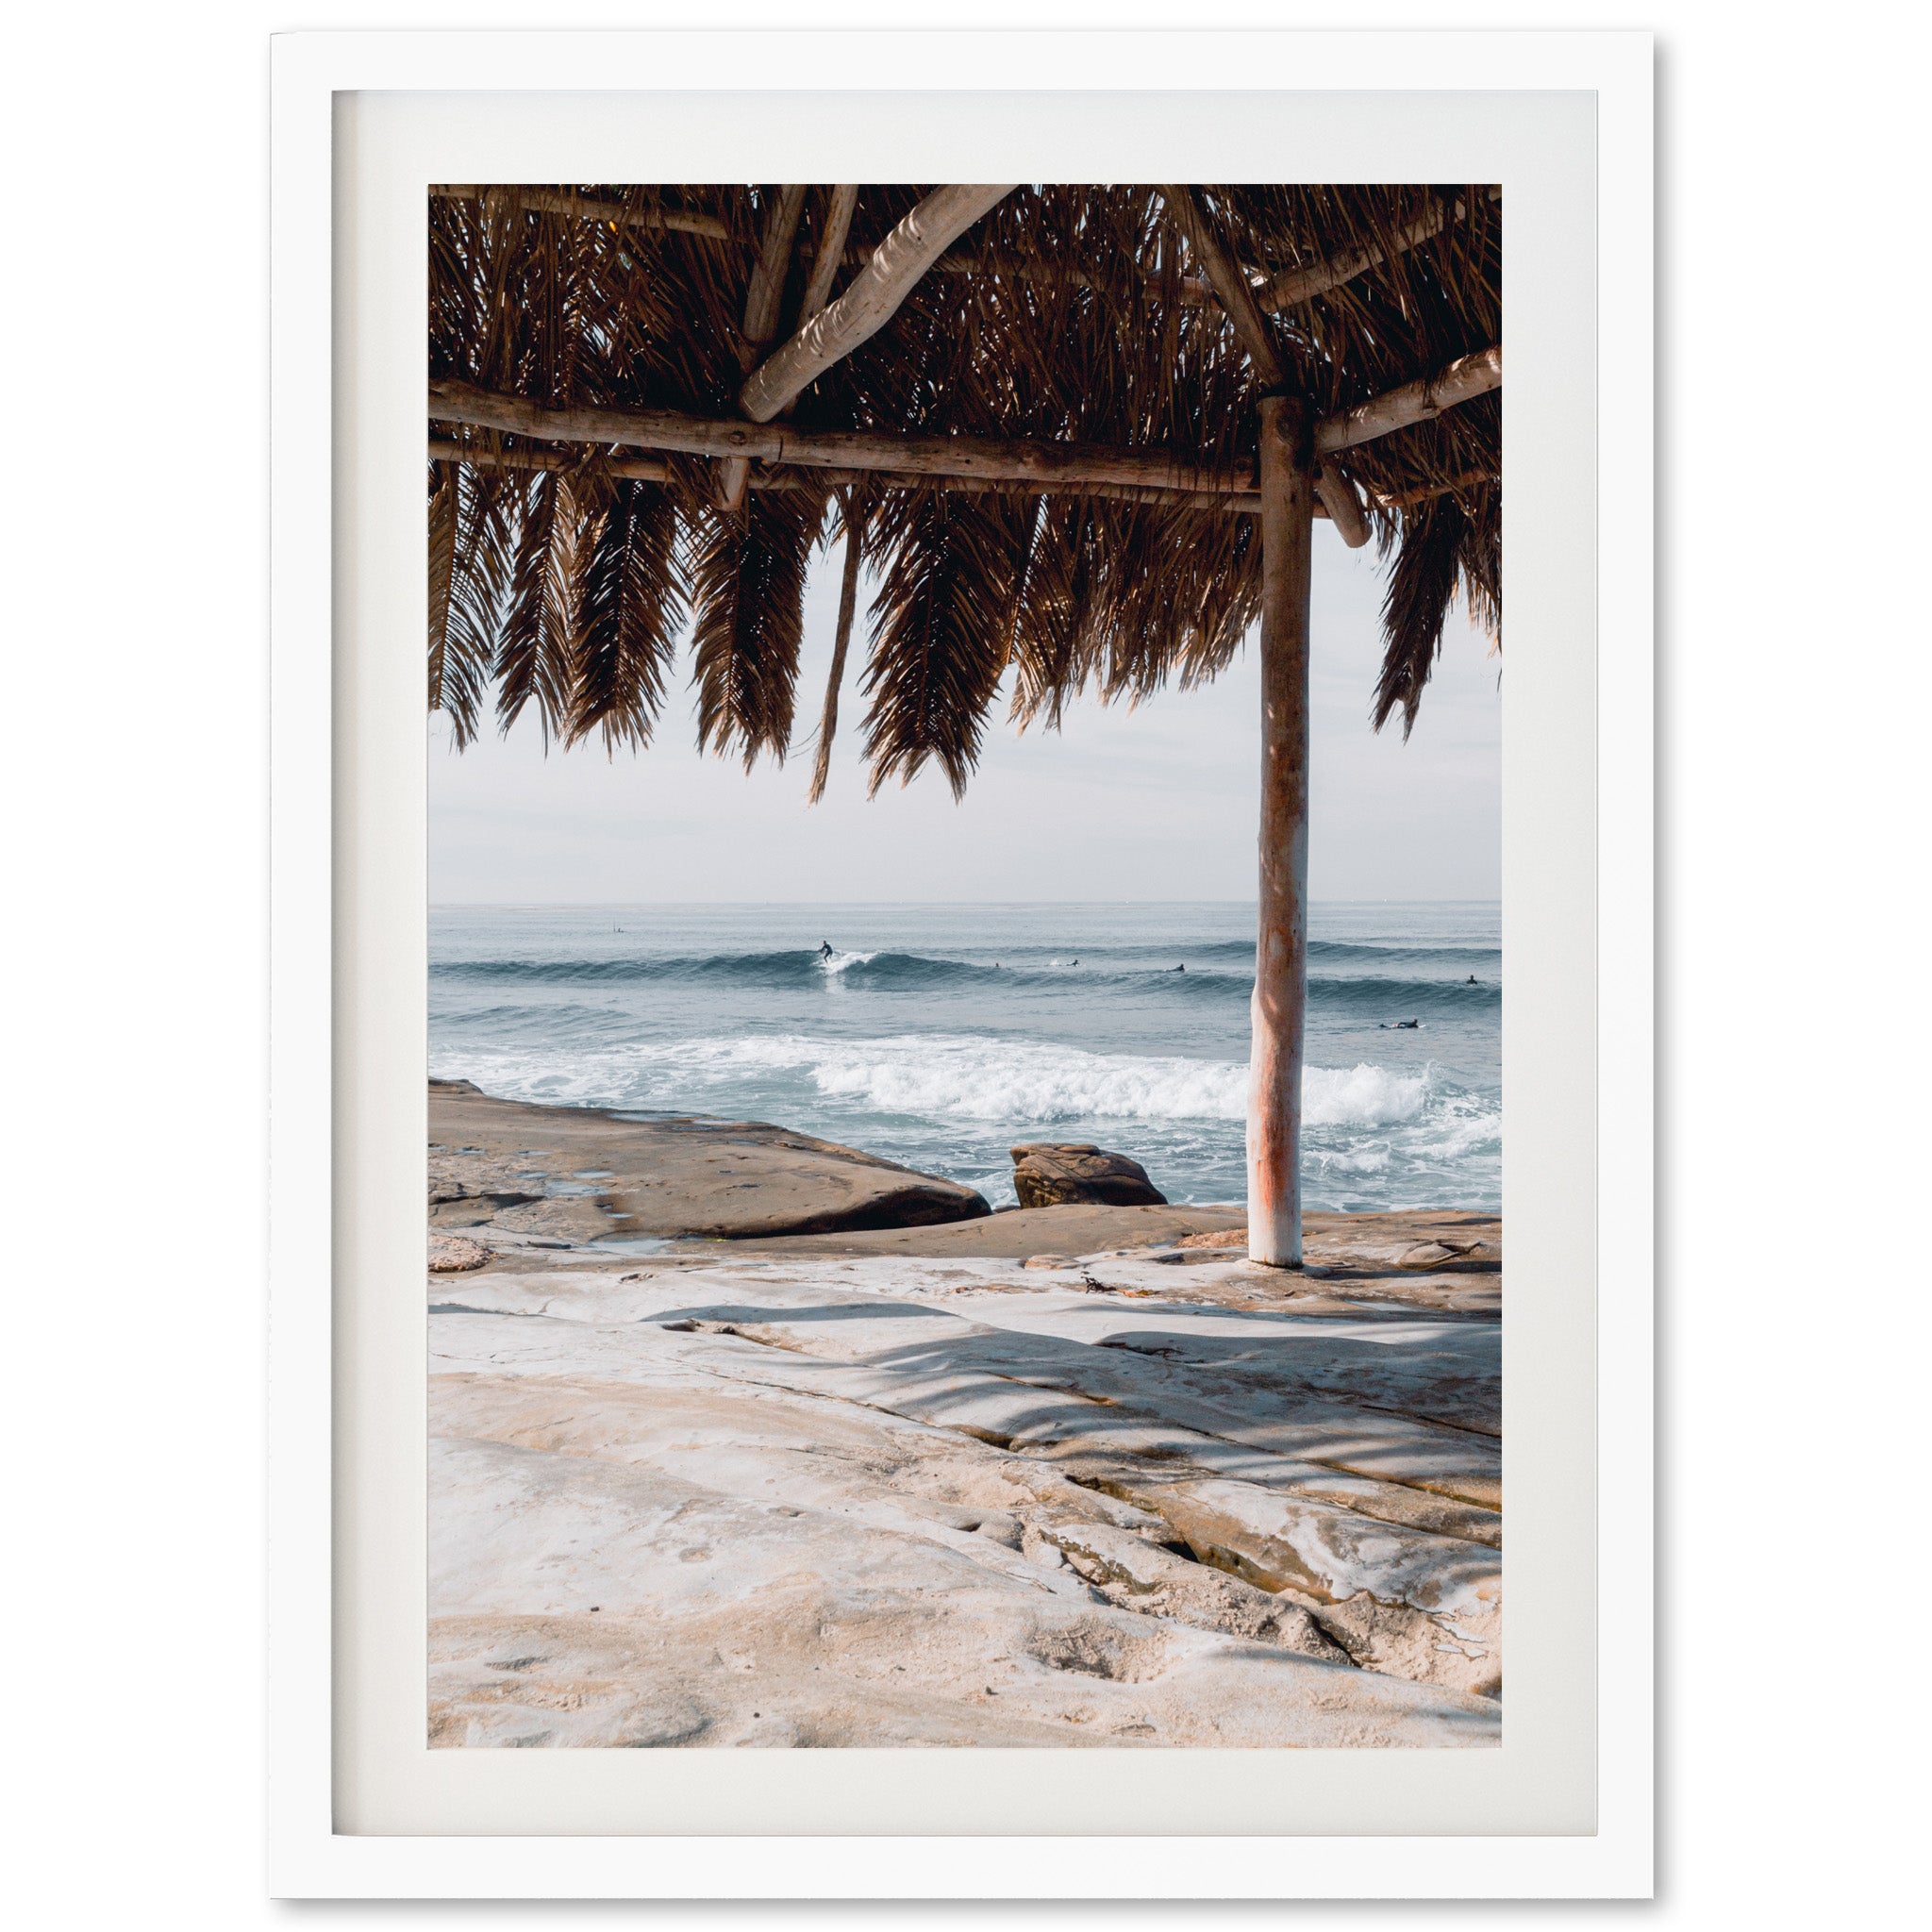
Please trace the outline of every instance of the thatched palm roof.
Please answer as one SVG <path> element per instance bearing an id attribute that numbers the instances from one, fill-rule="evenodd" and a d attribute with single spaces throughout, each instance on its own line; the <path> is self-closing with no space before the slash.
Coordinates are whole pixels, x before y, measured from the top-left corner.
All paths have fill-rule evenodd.
<path id="1" fill-rule="evenodd" d="M 747 380 L 934 191 L 914 186 L 441 189 L 430 196 L 431 621 L 428 696 L 466 742 L 491 708 L 505 726 L 532 708 L 549 735 L 641 746 L 658 721 L 684 625 L 692 625 L 701 742 L 722 753 L 783 756 L 794 734 L 804 582 L 816 549 L 845 537 L 848 612 L 861 558 L 874 575 L 864 728 L 874 785 L 935 760 L 963 788 L 1007 667 L 1017 718 L 1053 724 L 1074 691 L 1133 697 L 1210 677 L 1228 662 L 1258 609 L 1261 541 L 1253 493 L 1260 396 L 1297 395 L 1324 422 L 1490 353 L 1488 390 L 1368 440 L 1332 446 L 1382 419 L 1329 434 L 1321 488 L 1347 534 L 1392 552 L 1374 721 L 1413 720 L 1454 594 L 1493 631 L 1500 601 L 1500 205 L 1490 189 L 1471 187 L 1019 187 L 964 227 L 880 327 L 738 444 L 720 440 L 748 420 Z M 992 451 L 974 474 L 937 474 L 965 439 L 1084 445 L 1096 454 Z"/>

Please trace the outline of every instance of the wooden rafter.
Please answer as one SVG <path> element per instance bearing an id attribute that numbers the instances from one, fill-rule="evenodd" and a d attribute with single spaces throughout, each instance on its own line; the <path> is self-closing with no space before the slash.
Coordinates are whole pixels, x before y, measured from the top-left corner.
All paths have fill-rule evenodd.
<path id="1" fill-rule="evenodd" d="M 1278 311 L 1348 283 L 1388 258 L 1388 252 L 1403 253 L 1441 231 L 1453 220 L 1466 219 L 1466 205 L 1459 199 L 1447 208 L 1440 202 L 1423 215 L 1396 231 L 1392 252 L 1371 246 L 1278 275 L 1258 292 L 1262 307 Z M 1501 201 L 1500 187 L 1488 191 L 1491 201 Z"/>
<path id="2" fill-rule="evenodd" d="M 1162 187 L 1161 193 L 1183 229 L 1220 306 L 1229 321 L 1263 389 L 1273 393 L 1286 391 L 1291 377 L 1246 275 L 1223 242 L 1212 220 L 1191 187 L 1174 185 Z"/>
<path id="3" fill-rule="evenodd" d="M 1328 455 L 1365 443 L 1417 423 L 1429 420 L 1452 408 L 1502 386 L 1502 350 L 1498 344 L 1457 359 L 1434 375 L 1402 386 L 1318 423 L 1313 442 L 1317 455 Z"/>
<path id="4" fill-rule="evenodd" d="M 806 201 L 805 184 L 784 185 L 768 210 L 758 257 L 749 280 L 739 355 L 741 368 L 748 372 L 756 366 L 762 350 L 777 331 L 784 286 Z M 748 482 L 748 464 L 741 458 L 730 458 L 723 464 L 717 484 L 721 507 L 734 514 L 742 505 Z"/>
<path id="5" fill-rule="evenodd" d="M 1222 308 L 1233 326 L 1259 383 L 1271 394 L 1287 393 L 1292 378 L 1246 275 L 1223 242 L 1213 218 L 1191 188 L 1172 184 L 1161 191 L 1183 228 Z M 1351 482 L 1333 466 L 1317 468 L 1313 486 L 1321 505 L 1351 548 L 1367 543 L 1371 528 Z"/>
<path id="6" fill-rule="evenodd" d="M 821 240 L 813 254 L 813 265 L 800 313 L 801 325 L 810 322 L 826 308 L 839 266 L 842 262 L 858 192 L 858 185 L 834 185 L 830 192 Z"/>
<path id="7" fill-rule="evenodd" d="M 882 241 L 848 289 L 752 373 L 738 399 L 742 412 L 753 421 L 770 422 L 823 373 L 858 348 L 889 322 L 924 274 L 954 241 L 1013 190 L 1014 183 L 996 186 L 945 186 L 922 200 Z"/>

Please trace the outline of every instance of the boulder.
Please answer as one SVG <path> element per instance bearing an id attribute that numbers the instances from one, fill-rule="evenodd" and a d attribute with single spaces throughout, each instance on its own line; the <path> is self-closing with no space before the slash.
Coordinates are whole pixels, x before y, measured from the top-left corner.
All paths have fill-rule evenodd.
<path id="1" fill-rule="evenodd" d="M 991 1217 L 987 1200 L 969 1187 L 770 1124 L 666 1115 L 641 1117 L 589 1108 L 516 1103 L 481 1094 L 468 1082 L 441 1079 L 429 1086 L 428 1171 L 431 1223 L 440 1229 L 494 1227 L 587 1241 L 608 1235 L 739 1240 L 929 1226 Z"/>
<path id="2" fill-rule="evenodd" d="M 1121 1207 L 1167 1206 L 1166 1197 L 1154 1187 L 1140 1163 L 1123 1155 L 1104 1151 L 1090 1143 L 1025 1143 L 1010 1148 L 1015 1164 L 1014 1185 L 1022 1208 L 1030 1208 L 1074 1204 L 1092 1204 Z"/>

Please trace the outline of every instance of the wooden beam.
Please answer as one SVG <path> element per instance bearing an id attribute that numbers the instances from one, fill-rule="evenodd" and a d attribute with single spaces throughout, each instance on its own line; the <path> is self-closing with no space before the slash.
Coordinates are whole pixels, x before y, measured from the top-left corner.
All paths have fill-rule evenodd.
<path id="1" fill-rule="evenodd" d="M 1349 282 L 1388 258 L 1387 252 L 1373 245 L 1276 275 L 1258 295 L 1262 306 L 1276 312 Z M 1466 205 L 1459 199 L 1448 209 L 1439 200 L 1430 210 L 1395 232 L 1393 253 L 1405 252 L 1441 231 L 1453 220 L 1466 219 Z M 1491 202 L 1501 201 L 1500 187 L 1489 190 Z"/>
<path id="2" fill-rule="evenodd" d="M 884 431 L 803 430 L 787 424 L 759 424 L 696 417 L 672 410 L 556 409 L 453 380 L 432 380 L 427 393 L 429 420 L 490 428 L 540 441 L 597 443 L 835 470 L 889 472 L 901 480 L 950 477 L 1026 483 L 1042 489 L 1108 483 L 1212 496 L 1251 493 L 1257 489 L 1255 467 L 1240 461 L 1220 472 L 1183 462 L 1158 450 L 1032 439 L 906 434 Z M 1317 424 L 1314 441 L 1318 454 L 1354 447 L 1421 421 L 1501 384 L 1501 350 L 1498 345 L 1454 362 L 1438 375 L 1387 393 Z"/>
<path id="3" fill-rule="evenodd" d="M 1269 391 L 1286 391 L 1291 378 L 1245 274 L 1224 247 L 1208 216 L 1191 187 L 1163 185 L 1160 192 L 1184 230 L 1219 304 L 1232 325 L 1260 384 Z"/>
<path id="4" fill-rule="evenodd" d="M 752 375 L 739 396 L 741 409 L 752 421 L 769 422 L 827 369 L 858 348 L 887 324 L 931 265 L 960 234 L 1013 191 L 1014 183 L 997 186 L 946 186 L 923 199 L 887 236 L 843 294 L 803 327 Z"/>
<path id="5" fill-rule="evenodd" d="M 433 380 L 428 387 L 429 419 L 489 428 L 542 441 L 586 442 L 832 469 L 880 470 L 919 477 L 956 476 L 1026 482 L 1049 488 L 1062 483 L 1117 483 L 1216 494 L 1255 490 L 1253 464 L 1237 464 L 1222 472 L 1180 461 L 1160 451 L 1036 439 L 929 435 L 864 430 L 804 430 L 785 423 L 759 424 L 697 417 L 668 409 L 548 408 L 520 397 L 486 391 L 457 380 Z"/>
<path id="6" fill-rule="evenodd" d="M 813 253 L 813 265 L 801 310 L 801 325 L 811 321 L 826 308 L 834 279 L 844 256 L 847 239 L 858 194 L 858 185 L 836 185 L 830 191 L 822 239 Z"/>
<path id="7" fill-rule="evenodd" d="M 1501 347 L 1497 344 L 1454 361 L 1435 375 L 1399 388 L 1322 421 L 1317 426 L 1313 444 L 1318 455 L 1326 455 L 1370 441 L 1419 422 L 1432 419 L 1449 408 L 1500 387 L 1502 379 Z"/>
<path id="8" fill-rule="evenodd" d="M 1300 1267 L 1302 1255 L 1299 1166 L 1307 984 L 1307 865 L 1308 827 L 1309 633 L 1313 465 L 1309 422 L 1297 399 L 1272 396 L 1262 399 L 1259 458 L 1262 554 L 1260 652 L 1262 734 L 1256 979 L 1251 1003 L 1250 1076 L 1246 1137 L 1249 1258 L 1274 1267 Z"/>
<path id="9" fill-rule="evenodd" d="M 1320 508 L 1325 512 L 1349 548 L 1363 547 L 1372 532 L 1353 485 L 1337 468 L 1324 464 L 1315 474 L 1314 486 Z"/>
<path id="10" fill-rule="evenodd" d="M 1259 497 L 1252 491 L 1181 491 L 1106 482 L 1041 483 L 975 477 L 952 477 L 857 468 L 770 469 L 755 465 L 748 475 L 751 490 L 824 491 L 827 487 L 845 488 L 873 484 L 888 488 L 942 488 L 965 494 L 1030 495 L 1059 493 L 1151 504 L 1190 510 L 1255 514 L 1258 511 Z M 428 460 L 515 471 L 563 471 L 575 467 L 578 458 L 562 451 L 519 449 L 499 451 L 432 437 L 427 444 Z M 670 480 L 670 465 L 662 459 L 609 458 L 603 465 L 610 475 L 662 484 Z"/>
<path id="11" fill-rule="evenodd" d="M 1073 481 L 1058 484 L 1019 482 L 975 477 L 946 477 L 875 470 L 816 468 L 801 471 L 755 467 L 749 480 L 753 490 L 812 491 L 871 483 L 887 488 L 942 488 L 967 494 L 1031 495 L 1051 493 L 1149 503 L 1203 512 L 1259 514 L 1260 497 L 1256 491 L 1174 491 L 1143 486 Z M 427 460 L 516 471 L 565 471 L 575 467 L 579 458 L 563 451 L 521 449 L 500 451 L 433 437 L 427 442 Z M 1386 512 L 1498 480 L 1491 471 L 1466 472 L 1441 484 L 1374 496 L 1375 507 Z M 670 465 L 662 459 L 644 458 L 605 458 L 603 466 L 608 474 L 622 478 L 663 484 L 670 480 Z M 1330 514 L 1318 494 L 1314 513 L 1319 518 Z"/>

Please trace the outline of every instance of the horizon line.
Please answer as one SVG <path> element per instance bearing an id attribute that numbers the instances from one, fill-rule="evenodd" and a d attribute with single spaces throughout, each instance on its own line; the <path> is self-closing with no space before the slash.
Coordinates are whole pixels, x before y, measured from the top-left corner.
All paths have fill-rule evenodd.
<path id="1" fill-rule="evenodd" d="M 561 909 L 808 907 L 817 906 L 924 908 L 1014 906 L 1035 907 L 1151 906 L 1256 907 L 1256 899 L 1222 898 L 1117 899 L 1019 898 L 880 899 L 826 897 L 792 899 L 665 899 L 552 900 L 521 897 L 502 899 L 462 899 L 425 902 L 429 910 L 536 908 Z M 1418 897 L 1386 895 L 1381 896 L 1310 898 L 1308 906 L 1501 906 L 1501 897 Z"/>

